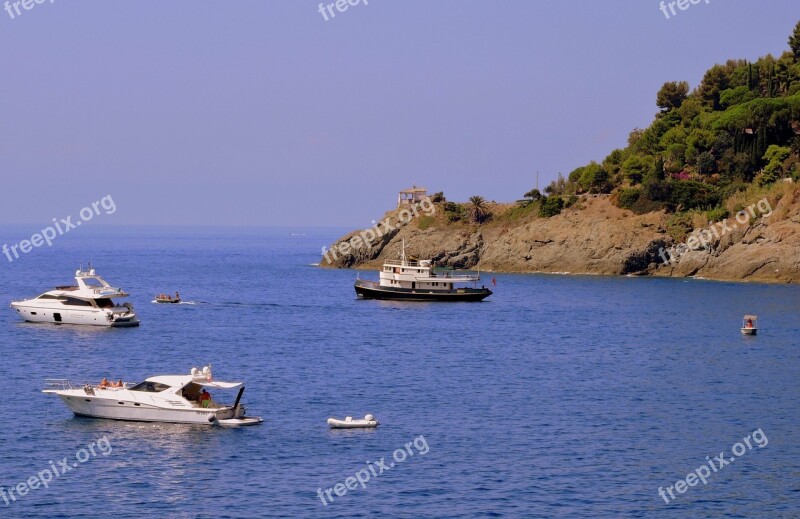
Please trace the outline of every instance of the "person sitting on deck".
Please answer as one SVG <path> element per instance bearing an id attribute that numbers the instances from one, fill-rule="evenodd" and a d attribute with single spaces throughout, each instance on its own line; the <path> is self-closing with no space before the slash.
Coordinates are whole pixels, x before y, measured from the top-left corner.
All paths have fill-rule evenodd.
<path id="1" fill-rule="evenodd" d="M 122 380 L 120 378 L 117 383 L 113 386 L 119 388 L 123 388 L 124 386 L 124 384 Z"/>
<path id="2" fill-rule="evenodd" d="M 111 385 L 105 376 L 103 378 L 100 383 L 99 386 L 100 389 L 105 389 L 111 387 Z"/>
<path id="3" fill-rule="evenodd" d="M 207 391 L 206 389 L 203 389 L 201 394 L 198 400 L 200 406 L 204 408 L 208 408 L 210 406 L 211 400 L 211 396 Z"/>

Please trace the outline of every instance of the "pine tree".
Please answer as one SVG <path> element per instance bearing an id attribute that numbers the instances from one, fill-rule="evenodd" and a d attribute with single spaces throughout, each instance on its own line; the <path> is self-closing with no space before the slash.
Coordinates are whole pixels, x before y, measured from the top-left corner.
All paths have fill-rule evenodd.
<path id="1" fill-rule="evenodd" d="M 794 30 L 793 33 L 789 38 L 788 42 L 791 49 L 794 55 L 795 61 L 800 61 L 800 23 L 799 21 Z"/>

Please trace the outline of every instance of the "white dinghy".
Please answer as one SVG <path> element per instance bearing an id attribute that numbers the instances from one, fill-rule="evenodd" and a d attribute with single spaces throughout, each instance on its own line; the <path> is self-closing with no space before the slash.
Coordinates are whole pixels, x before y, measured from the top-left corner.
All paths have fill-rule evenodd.
<path id="1" fill-rule="evenodd" d="M 374 428 L 381 424 L 371 414 L 367 414 L 363 419 L 354 419 L 350 416 L 348 416 L 343 420 L 334 418 L 330 418 L 326 421 L 330 427 L 336 429 Z"/>

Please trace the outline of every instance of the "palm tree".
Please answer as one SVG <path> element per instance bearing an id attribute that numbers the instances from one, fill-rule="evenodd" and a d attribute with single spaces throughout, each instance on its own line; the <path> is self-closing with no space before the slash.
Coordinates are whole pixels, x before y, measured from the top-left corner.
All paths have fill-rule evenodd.
<path id="1" fill-rule="evenodd" d="M 488 214 L 486 203 L 484 198 L 476 195 L 469 198 L 470 206 L 468 210 L 471 221 L 478 223 L 482 223 L 486 218 Z"/>

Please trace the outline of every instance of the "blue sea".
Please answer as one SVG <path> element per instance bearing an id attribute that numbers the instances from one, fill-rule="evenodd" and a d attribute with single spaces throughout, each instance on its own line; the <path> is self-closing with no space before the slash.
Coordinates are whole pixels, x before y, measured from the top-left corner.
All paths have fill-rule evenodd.
<path id="1" fill-rule="evenodd" d="M 0 256 L 0 391 L 4 418 L 0 434 L 0 484 L 6 492 L 66 459 L 72 469 L 0 506 L 0 517 L 175 517 L 179 518 L 268 517 L 527 517 L 616 518 L 625 517 L 798 517 L 800 490 L 800 287 L 691 280 L 585 276 L 496 274 L 495 293 L 483 303 L 396 303 L 357 300 L 352 287 L 357 271 L 318 269 L 319 252 L 347 229 L 98 227 L 85 226 L 11 262 Z M 134 382 L 156 374 L 181 374 L 210 363 L 218 380 L 245 380 L 247 413 L 264 417 L 263 425 L 238 429 L 118 422 L 73 417 L 57 397 L 40 393 L 47 377 L 98 382 L 103 376 Z M 103 329 L 23 323 L 6 304 L 72 281 L 73 271 L 89 262 L 109 281 L 128 290 L 143 323 L 135 329 Z M 371 412 L 382 424 L 375 430 L 333 431 L 325 424 L 328 417 L 363 416 Z M 676 484 L 721 453 L 733 460 L 693 485 Z M 0 241 L 11 244 L 30 236 L 36 228 L 2 227 Z M 745 312 L 759 315 L 759 336 L 743 337 L 738 330 Z M 151 304 L 155 293 L 177 291 L 189 305 Z M 672 485 L 674 499 L 658 495 Z"/>

